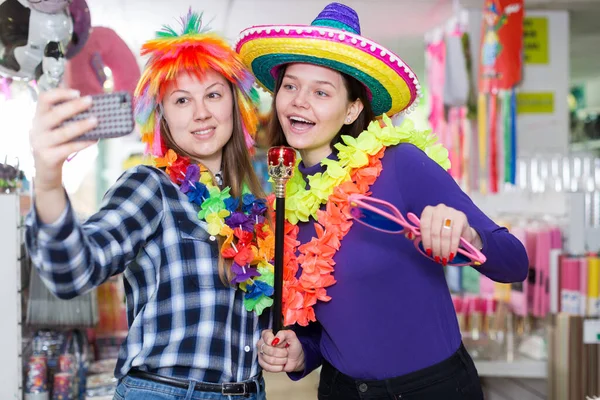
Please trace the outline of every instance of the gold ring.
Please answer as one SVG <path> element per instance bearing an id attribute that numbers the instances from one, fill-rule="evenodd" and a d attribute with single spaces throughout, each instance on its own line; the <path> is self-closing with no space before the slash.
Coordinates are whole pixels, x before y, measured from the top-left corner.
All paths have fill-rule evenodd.
<path id="1" fill-rule="evenodd" d="M 443 222 L 443 228 L 446 229 L 451 229 L 452 225 L 452 220 L 448 218 L 446 218 Z"/>

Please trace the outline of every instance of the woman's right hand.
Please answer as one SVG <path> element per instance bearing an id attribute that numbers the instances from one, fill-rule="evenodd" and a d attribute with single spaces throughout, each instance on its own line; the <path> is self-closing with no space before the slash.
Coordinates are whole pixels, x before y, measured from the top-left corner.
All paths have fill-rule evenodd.
<path id="1" fill-rule="evenodd" d="M 259 352 L 259 363 L 264 370 L 268 372 L 296 372 L 303 371 L 305 367 L 304 360 L 304 354 L 302 346 L 294 331 L 290 330 L 281 330 L 274 337 L 272 330 L 266 330 L 262 332 L 262 338 L 258 341 L 257 345 Z"/>
<path id="2" fill-rule="evenodd" d="M 70 142 L 74 139 L 94 128 L 97 124 L 95 118 L 69 123 L 59 127 L 65 121 L 90 107 L 92 102 L 90 97 L 79 97 L 79 91 L 60 88 L 41 93 L 38 99 L 36 111 L 30 133 L 30 143 L 34 159 L 35 169 L 34 187 L 36 192 L 43 191 L 62 190 L 62 166 L 69 155 L 82 150 L 97 142 L 95 141 L 84 141 Z"/>

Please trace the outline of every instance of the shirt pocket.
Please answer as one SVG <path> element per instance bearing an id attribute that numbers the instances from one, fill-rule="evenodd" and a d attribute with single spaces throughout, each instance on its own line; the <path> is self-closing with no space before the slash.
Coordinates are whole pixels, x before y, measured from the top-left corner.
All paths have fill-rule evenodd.
<path id="1" fill-rule="evenodd" d="M 179 221 L 178 227 L 179 231 L 180 243 L 184 269 L 183 274 L 184 286 L 191 285 L 195 287 L 214 288 L 218 286 L 222 286 L 218 272 L 218 260 L 219 250 L 217 240 L 210 236 L 203 227 L 189 220 Z"/>

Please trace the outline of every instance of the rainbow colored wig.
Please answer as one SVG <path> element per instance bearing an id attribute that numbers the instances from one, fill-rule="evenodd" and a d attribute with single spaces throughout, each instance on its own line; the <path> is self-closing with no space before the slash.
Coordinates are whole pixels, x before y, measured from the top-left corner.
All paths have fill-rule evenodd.
<path id="1" fill-rule="evenodd" d="M 252 100 L 254 78 L 241 61 L 238 56 L 225 40 L 202 26 L 202 14 L 198 15 L 190 10 L 188 14 L 181 19 L 182 31 L 179 35 L 173 28 L 166 26 L 156 34 L 156 38 L 147 42 L 142 46 L 141 55 L 150 57 L 135 91 L 135 118 L 140 126 L 142 140 L 147 146 L 147 152 L 157 157 L 163 157 L 166 151 L 161 136 L 161 124 L 160 105 L 164 97 L 167 84 L 176 79 L 177 75 L 184 72 L 202 79 L 207 71 L 213 70 L 219 73 L 232 84 L 232 88 L 236 92 L 246 143 L 250 148 L 253 144 L 258 122 L 257 112 Z"/>

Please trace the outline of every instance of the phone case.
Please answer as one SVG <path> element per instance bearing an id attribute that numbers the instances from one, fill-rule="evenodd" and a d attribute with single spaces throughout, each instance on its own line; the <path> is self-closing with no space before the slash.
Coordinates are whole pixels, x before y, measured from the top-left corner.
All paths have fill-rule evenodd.
<path id="1" fill-rule="evenodd" d="M 118 92 L 114 93 L 95 95 L 92 96 L 92 106 L 87 110 L 66 121 L 65 124 L 71 122 L 82 120 L 94 116 L 98 119 L 98 125 L 92 130 L 75 139 L 76 141 L 105 139 L 120 137 L 128 135 L 134 130 L 135 126 L 133 115 L 133 108 L 131 96 L 128 92 Z"/>

